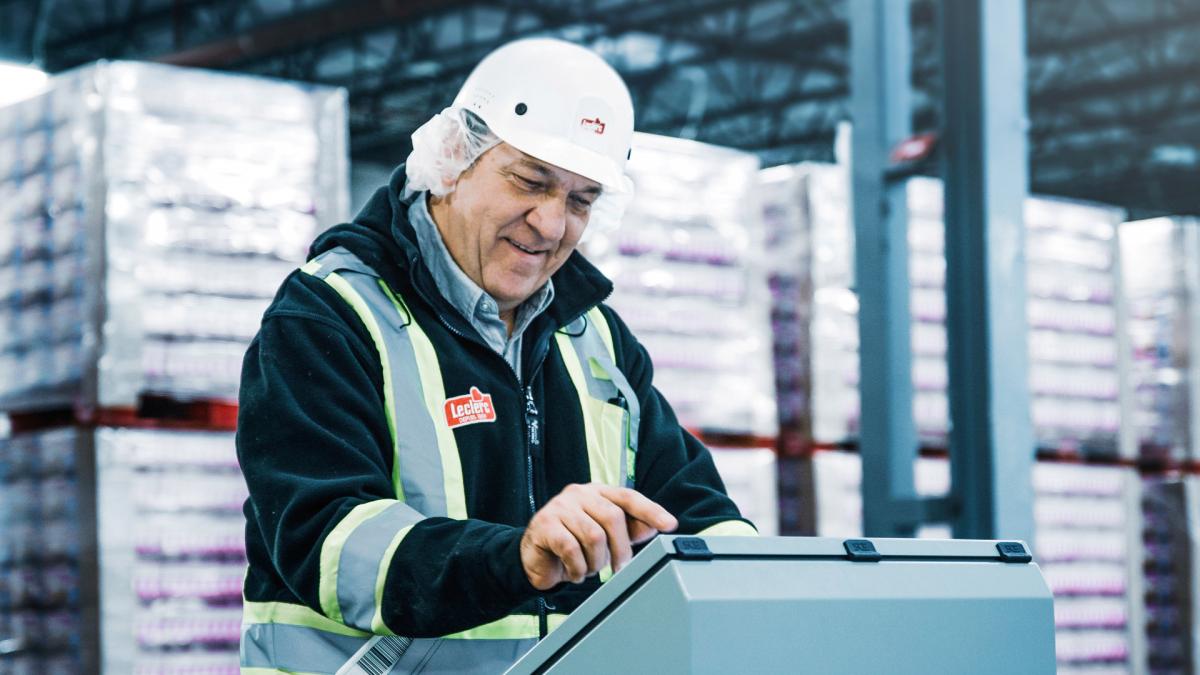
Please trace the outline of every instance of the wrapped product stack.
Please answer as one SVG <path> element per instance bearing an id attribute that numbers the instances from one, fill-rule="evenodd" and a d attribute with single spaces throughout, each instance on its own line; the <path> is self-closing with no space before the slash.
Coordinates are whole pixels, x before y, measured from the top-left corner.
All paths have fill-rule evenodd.
<path id="1" fill-rule="evenodd" d="M 1123 212 L 1109 207 L 1033 196 L 1026 202 L 1026 260 L 1028 335 L 1033 424 L 1039 448 L 1049 453 L 1128 458 L 1134 452 L 1121 428 L 1121 408 L 1127 404 L 1128 383 L 1122 361 L 1125 346 L 1118 326 L 1124 321 L 1115 230 Z M 775 303 L 773 309 L 781 429 L 797 448 L 853 444 L 858 431 L 858 307 L 853 284 L 853 233 L 847 169 L 836 165 L 802 164 L 763 171 L 763 202 Z M 941 181 L 914 177 L 907 182 L 913 361 L 913 414 L 920 440 L 926 446 L 945 447 L 948 424 L 945 313 L 945 263 Z"/>
<path id="2" fill-rule="evenodd" d="M 345 99 L 343 91 L 147 64 L 116 62 L 93 65 L 56 77 L 48 92 L 0 110 L 0 317 L 12 328 L 0 341 L 0 410 L 16 411 L 66 407 L 132 407 L 146 394 L 186 398 L 235 398 L 242 355 L 280 281 L 303 260 L 319 224 L 341 221 L 347 209 Z"/>
<path id="3" fill-rule="evenodd" d="M 99 63 L 54 77 L 46 93 L 0 109 L 0 321 L 8 328 L 0 339 L 0 412 L 12 421 L 0 445 L 0 502 L 25 505 L 4 512 L 0 623 L 21 638 L 0 661 L 0 670 L 31 673 L 86 672 L 186 675 L 237 673 L 244 551 L 243 484 L 236 462 L 232 434 L 241 359 L 279 285 L 303 260 L 318 229 L 348 216 L 345 91 L 257 78 L 137 63 Z"/>

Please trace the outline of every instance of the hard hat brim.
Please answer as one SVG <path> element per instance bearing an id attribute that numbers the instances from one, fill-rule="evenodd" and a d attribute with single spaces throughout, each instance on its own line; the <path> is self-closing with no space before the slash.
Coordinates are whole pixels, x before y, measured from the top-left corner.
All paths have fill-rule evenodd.
<path id="1" fill-rule="evenodd" d="M 519 150 L 531 156 L 560 168 L 600 183 L 608 191 L 623 192 L 629 189 L 629 182 L 622 169 L 609 158 L 601 154 L 556 137 L 524 129 L 499 127 L 489 124 L 490 128 L 500 139 Z"/>

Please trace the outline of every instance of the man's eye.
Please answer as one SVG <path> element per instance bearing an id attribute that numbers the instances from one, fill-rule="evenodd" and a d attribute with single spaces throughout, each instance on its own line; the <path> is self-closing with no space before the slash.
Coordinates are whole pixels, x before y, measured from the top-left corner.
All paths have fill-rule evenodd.
<path id="1" fill-rule="evenodd" d="M 512 174 L 522 188 L 529 190 L 540 190 L 545 188 L 544 183 L 527 178 L 518 174 Z"/>
<path id="2" fill-rule="evenodd" d="M 577 211 L 584 212 L 589 210 L 593 202 L 580 197 L 572 196 L 570 199 L 572 207 Z"/>

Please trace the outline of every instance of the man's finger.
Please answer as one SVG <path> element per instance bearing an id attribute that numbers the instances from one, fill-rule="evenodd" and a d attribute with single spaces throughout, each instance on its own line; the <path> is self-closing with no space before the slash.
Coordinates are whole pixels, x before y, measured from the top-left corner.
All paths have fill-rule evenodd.
<path id="1" fill-rule="evenodd" d="M 557 521 L 547 527 L 545 538 L 545 547 L 562 562 L 567 577 L 572 581 L 581 580 L 587 575 L 587 563 L 584 555 L 574 534 L 560 521 Z"/>
<path id="2" fill-rule="evenodd" d="M 626 515 L 623 509 L 602 496 L 597 496 L 594 500 L 590 500 L 584 504 L 584 508 L 588 515 L 602 526 L 606 535 L 610 561 L 614 573 L 627 564 L 632 557 L 632 551 Z"/>
<path id="3" fill-rule="evenodd" d="M 563 514 L 562 522 L 575 538 L 586 560 L 586 568 L 583 576 L 589 575 L 598 571 L 608 564 L 608 538 L 604 528 L 591 517 L 583 508 L 570 510 Z M 571 577 L 574 582 L 582 581 L 582 577 Z"/>
<path id="4" fill-rule="evenodd" d="M 658 534 L 659 530 L 635 518 L 629 517 L 627 520 L 627 526 L 631 543 L 635 545 L 644 543 L 648 541 Z"/>
<path id="5" fill-rule="evenodd" d="M 664 508 L 635 490 L 621 487 L 601 486 L 601 492 L 608 499 L 622 508 L 628 515 L 660 532 L 671 532 L 678 526 L 678 521 Z"/>

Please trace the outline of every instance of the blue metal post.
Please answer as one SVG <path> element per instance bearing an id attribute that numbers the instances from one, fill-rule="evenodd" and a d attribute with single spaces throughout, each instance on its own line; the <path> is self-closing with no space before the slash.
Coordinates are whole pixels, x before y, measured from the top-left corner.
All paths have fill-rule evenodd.
<path id="1" fill-rule="evenodd" d="M 864 533 L 870 536 L 911 536 L 916 524 L 913 512 L 898 505 L 915 499 L 913 468 L 917 444 L 913 417 L 906 202 L 903 185 L 889 185 L 885 177 L 890 149 L 910 135 L 911 117 L 909 0 L 850 0 L 853 128 L 851 165 L 855 243 L 855 284 L 859 301 L 860 447 L 863 465 L 862 493 Z"/>
<path id="2" fill-rule="evenodd" d="M 1031 475 L 1034 452 L 1028 383 L 1023 207 L 1028 185 L 1027 166 L 1024 3 L 1016 0 L 942 0 L 941 10 L 944 81 L 943 136 L 945 194 L 947 327 L 951 434 L 952 483 L 959 510 L 953 522 L 955 537 L 1031 539 L 1033 529 Z"/>

